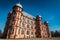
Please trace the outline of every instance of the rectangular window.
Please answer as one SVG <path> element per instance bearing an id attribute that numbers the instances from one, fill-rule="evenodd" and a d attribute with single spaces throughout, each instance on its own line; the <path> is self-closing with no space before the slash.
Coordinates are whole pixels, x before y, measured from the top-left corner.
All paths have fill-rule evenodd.
<path id="1" fill-rule="evenodd" d="M 33 35 L 33 32 L 31 32 L 31 35 Z"/>
<path id="2" fill-rule="evenodd" d="M 22 28 L 21 32 L 22 36 L 24 34 L 24 30 Z"/>
<path id="3" fill-rule="evenodd" d="M 29 23 L 29 20 L 26 21 Z"/>
<path id="4" fill-rule="evenodd" d="M 33 26 L 31 26 L 31 29 L 33 29 Z"/>
<path id="5" fill-rule="evenodd" d="M 10 34 L 13 34 L 14 30 L 11 26 L 10 30 Z"/>
<path id="6" fill-rule="evenodd" d="M 13 19 L 12 24 L 15 25 L 15 21 Z"/>
<path id="7" fill-rule="evenodd" d="M 22 27 L 24 27 L 24 23 L 22 23 Z"/>
<path id="8" fill-rule="evenodd" d="M 27 28 L 29 28 L 29 25 L 27 25 Z"/>
<path id="9" fill-rule="evenodd" d="M 29 31 L 27 31 L 27 35 L 29 35 Z"/>

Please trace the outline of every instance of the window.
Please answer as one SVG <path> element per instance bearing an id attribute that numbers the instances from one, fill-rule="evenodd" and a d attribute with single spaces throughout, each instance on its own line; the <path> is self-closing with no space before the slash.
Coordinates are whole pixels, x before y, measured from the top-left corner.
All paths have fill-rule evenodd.
<path id="1" fill-rule="evenodd" d="M 33 35 L 33 32 L 31 32 L 31 35 Z"/>
<path id="2" fill-rule="evenodd" d="M 29 23 L 31 23 L 31 20 L 29 20 Z"/>
<path id="3" fill-rule="evenodd" d="M 24 27 L 24 23 L 22 23 L 22 27 Z"/>
<path id="4" fill-rule="evenodd" d="M 24 22 L 24 18 L 22 16 L 22 22 Z"/>
<path id="5" fill-rule="evenodd" d="M 29 23 L 29 20 L 26 21 Z"/>
<path id="6" fill-rule="evenodd" d="M 36 30 L 40 30 L 40 27 L 37 27 Z"/>
<path id="7" fill-rule="evenodd" d="M 29 28 L 29 25 L 27 25 L 27 28 Z"/>
<path id="8" fill-rule="evenodd" d="M 27 19 L 26 17 L 26 21 L 27 23 Z"/>
<path id="9" fill-rule="evenodd" d="M 33 29 L 33 26 L 31 26 L 31 29 Z"/>
<path id="10" fill-rule="evenodd" d="M 21 32 L 22 36 L 24 34 L 24 30 L 22 28 Z"/>
<path id="11" fill-rule="evenodd" d="M 10 30 L 10 34 L 13 34 L 14 30 L 11 26 Z"/>
<path id="12" fill-rule="evenodd" d="M 12 24 L 15 25 L 15 21 L 13 19 Z"/>
<path id="13" fill-rule="evenodd" d="M 29 35 L 29 31 L 27 31 L 27 35 Z"/>
<path id="14" fill-rule="evenodd" d="M 16 13 L 15 14 L 14 12 L 13 17 L 16 17 Z"/>
<path id="15" fill-rule="evenodd" d="M 31 22 L 32 24 L 32 19 Z"/>

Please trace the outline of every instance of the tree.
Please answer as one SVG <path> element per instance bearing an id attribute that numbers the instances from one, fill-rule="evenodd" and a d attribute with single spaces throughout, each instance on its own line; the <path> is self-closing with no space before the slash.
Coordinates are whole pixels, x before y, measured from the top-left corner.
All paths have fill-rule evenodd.
<path id="1" fill-rule="evenodd" d="M 2 31 L 0 29 L 0 39 L 2 35 Z"/>
<path id="2" fill-rule="evenodd" d="M 54 37 L 54 31 L 51 31 L 51 36 Z"/>
<path id="3" fill-rule="evenodd" d="M 60 31 L 54 31 L 56 32 L 52 31 L 51 32 L 51 36 L 54 37 L 60 37 Z"/>

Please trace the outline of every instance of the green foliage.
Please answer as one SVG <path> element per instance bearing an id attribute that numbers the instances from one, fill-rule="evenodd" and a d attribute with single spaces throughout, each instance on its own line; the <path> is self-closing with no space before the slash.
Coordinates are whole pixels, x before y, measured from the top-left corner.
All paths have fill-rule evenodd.
<path id="1" fill-rule="evenodd" d="M 60 37 L 60 31 L 54 31 L 56 32 L 52 31 L 51 32 L 51 36 L 54 37 Z"/>

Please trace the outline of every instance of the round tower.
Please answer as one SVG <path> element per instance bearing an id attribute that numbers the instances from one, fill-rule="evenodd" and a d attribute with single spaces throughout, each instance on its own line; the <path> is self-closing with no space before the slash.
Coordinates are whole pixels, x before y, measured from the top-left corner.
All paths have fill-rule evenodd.
<path id="1" fill-rule="evenodd" d="M 37 15 L 36 18 L 36 37 L 40 38 L 41 36 L 41 32 L 40 34 L 41 30 L 42 21 L 42 17 L 39 15 Z"/>
<path id="2" fill-rule="evenodd" d="M 51 33 L 49 29 L 49 25 L 48 21 L 45 21 L 44 24 L 46 27 L 47 31 L 48 35 L 47 33 L 48 37 L 51 37 Z"/>
<path id="3" fill-rule="evenodd" d="M 21 12 L 23 7 L 22 6 L 22 5 L 18 3 L 19 4 L 15 4 L 13 7 L 13 11 L 15 12 L 19 11 L 17 12 Z"/>
<path id="4" fill-rule="evenodd" d="M 47 26 L 49 26 L 48 23 L 48 21 L 46 21 L 43 23 Z"/>
<path id="5" fill-rule="evenodd" d="M 38 15 L 36 17 L 36 21 L 39 22 L 37 23 L 41 25 L 42 23 L 42 16 Z"/>
<path id="6" fill-rule="evenodd" d="M 13 7 L 13 10 L 11 14 L 12 14 L 10 21 L 10 28 L 8 29 L 7 38 L 19 38 L 19 33 L 18 35 L 19 31 L 19 28 L 21 24 L 21 20 L 22 10 L 22 5 L 18 3 L 19 4 L 15 4 Z"/>

